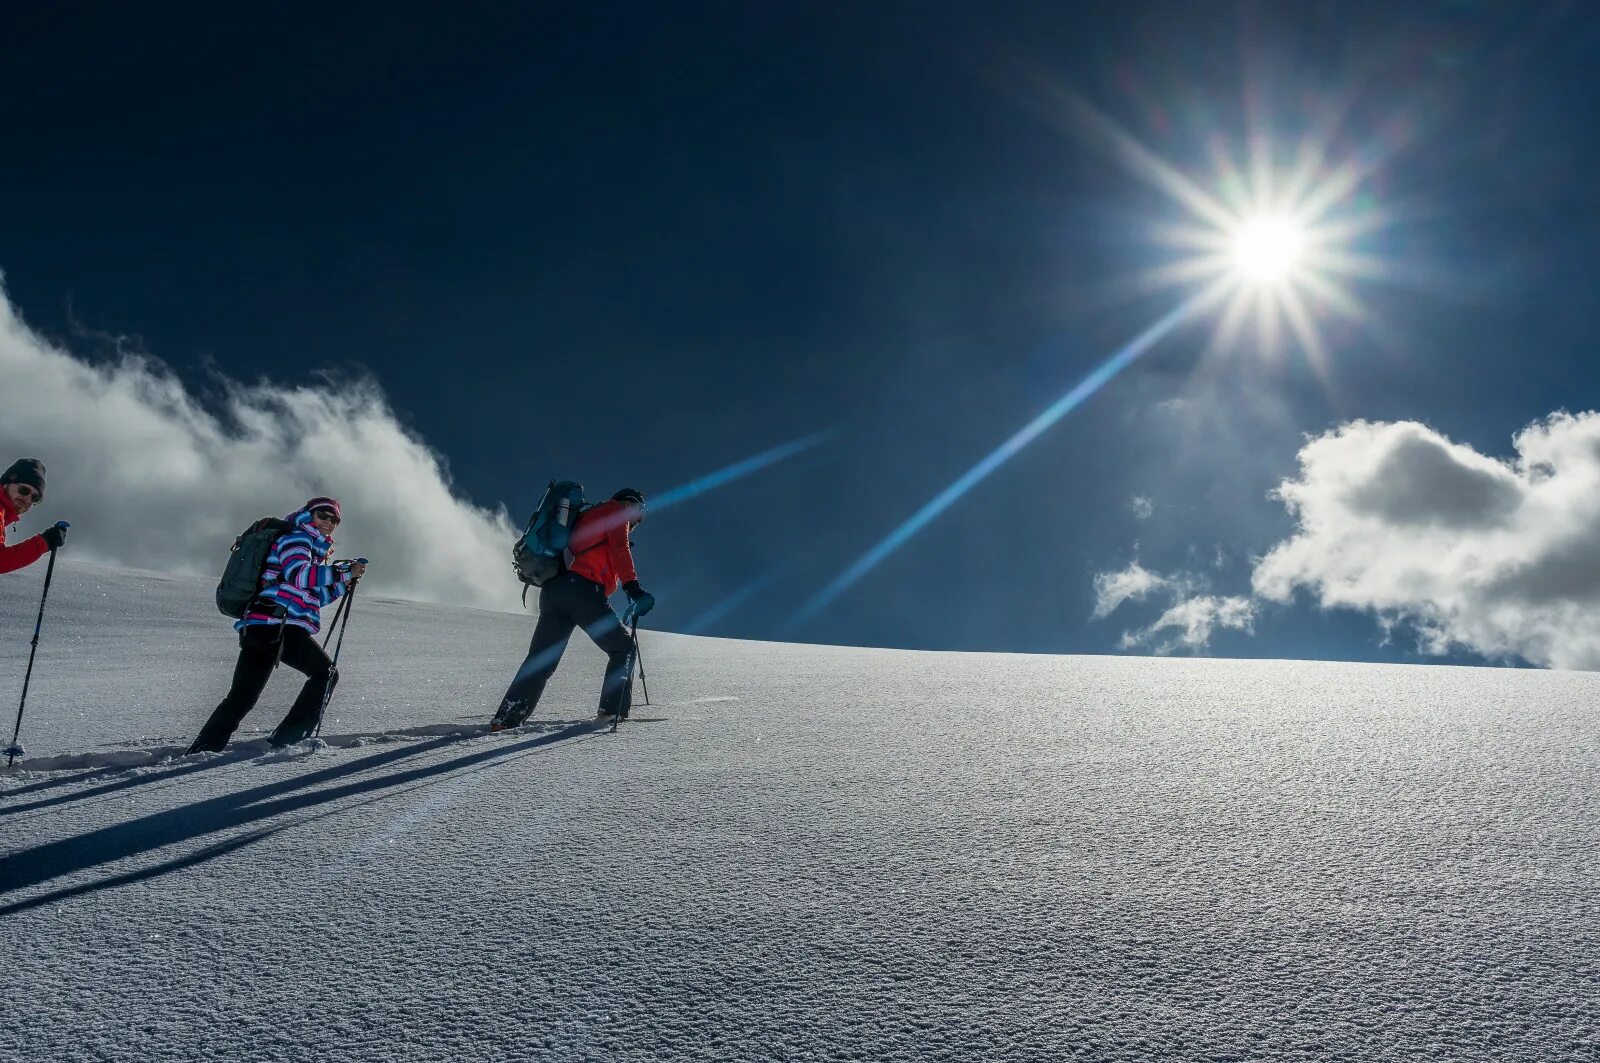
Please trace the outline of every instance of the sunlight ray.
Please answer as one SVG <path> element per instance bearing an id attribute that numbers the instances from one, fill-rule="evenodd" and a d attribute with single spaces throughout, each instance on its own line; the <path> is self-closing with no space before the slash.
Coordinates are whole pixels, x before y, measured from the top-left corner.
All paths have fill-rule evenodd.
<path id="1" fill-rule="evenodd" d="M 835 429 L 829 428 L 775 447 L 654 495 L 649 502 L 650 509 L 657 511 L 667 508 L 760 471 L 776 463 L 809 450 L 825 442 L 835 434 Z"/>
<path id="2" fill-rule="evenodd" d="M 1146 329 L 954 481 L 860 557 L 803 605 L 787 627 L 791 629 L 816 615 L 895 552 L 947 509 L 1064 417 L 1088 399 L 1163 338 L 1226 292 L 1227 283 L 1218 281 L 1184 301 Z"/>
<path id="3" fill-rule="evenodd" d="M 1281 294 L 1280 301 L 1283 314 L 1305 355 L 1307 363 L 1325 390 L 1332 387 L 1331 366 L 1324 346 L 1300 292 L 1291 287 Z"/>

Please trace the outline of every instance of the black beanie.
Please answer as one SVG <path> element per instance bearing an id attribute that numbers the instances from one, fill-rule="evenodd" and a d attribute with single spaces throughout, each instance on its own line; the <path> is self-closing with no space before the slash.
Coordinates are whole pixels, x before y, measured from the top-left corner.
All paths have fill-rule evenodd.
<path id="1" fill-rule="evenodd" d="M 14 462 L 0 477 L 0 486 L 11 483 L 27 484 L 35 488 L 38 494 L 38 501 L 43 499 L 45 488 L 45 467 L 41 460 L 34 458 L 22 458 Z"/>
<path id="2" fill-rule="evenodd" d="M 613 501 L 645 505 L 645 499 L 642 493 L 636 489 L 632 488 L 624 488 L 615 493 L 612 497 Z"/>

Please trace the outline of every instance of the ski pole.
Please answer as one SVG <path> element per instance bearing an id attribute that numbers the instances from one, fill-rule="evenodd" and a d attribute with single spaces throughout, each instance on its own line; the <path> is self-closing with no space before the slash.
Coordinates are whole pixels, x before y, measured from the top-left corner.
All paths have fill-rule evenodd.
<path id="1" fill-rule="evenodd" d="M 350 592 L 341 597 L 332 619 L 324 636 L 323 649 L 327 648 L 341 622 L 346 607 L 354 590 L 353 582 Z"/>
<path id="2" fill-rule="evenodd" d="M 331 664 L 330 677 L 319 712 L 313 738 L 319 738 L 324 716 L 337 680 L 337 665 L 351 610 L 349 606 L 353 599 L 359 581 L 359 577 L 351 582 L 349 590 L 341 601 L 323 644 L 325 649 L 329 640 L 333 638 L 334 628 L 338 627 L 338 637 L 335 643 Z M 366 559 L 358 558 L 356 563 L 367 564 Z"/>
<path id="3" fill-rule="evenodd" d="M 633 639 L 635 658 L 638 664 L 639 676 L 644 695 L 644 703 L 647 707 L 651 704 L 648 692 L 648 685 L 639 642 L 637 634 L 637 619 L 634 619 L 631 631 Z"/>
<path id="4" fill-rule="evenodd" d="M 42 620 L 51 583 L 57 554 L 56 548 L 51 548 L 35 629 L 32 639 L 29 658 L 11 745 L 5 751 L 7 755 L 7 767 L 11 767 L 16 757 L 24 752 L 18 741 L 33 667 L 42 627 Z M 70 526 L 67 521 L 58 521 L 55 526 L 64 530 Z"/>

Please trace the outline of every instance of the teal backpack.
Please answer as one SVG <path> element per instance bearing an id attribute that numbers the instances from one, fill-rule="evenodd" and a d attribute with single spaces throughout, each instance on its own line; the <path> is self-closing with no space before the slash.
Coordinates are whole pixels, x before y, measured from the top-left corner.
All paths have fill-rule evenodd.
<path id="1" fill-rule="evenodd" d="M 525 605 L 527 586 L 540 587 L 566 571 L 566 555 L 572 530 L 585 507 L 583 485 L 570 481 L 551 481 L 539 504 L 512 550 L 513 569 L 525 586 L 523 597 Z"/>

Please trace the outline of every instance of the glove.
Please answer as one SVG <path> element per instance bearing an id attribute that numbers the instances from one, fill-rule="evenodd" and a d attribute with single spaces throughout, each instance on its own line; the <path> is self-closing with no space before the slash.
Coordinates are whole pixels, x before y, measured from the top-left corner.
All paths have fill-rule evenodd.
<path id="1" fill-rule="evenodd" d="M 625 614 L 626 618 L 633 619 L 641 618 L 649 613 L 655 605 L 655 598 L 636 581 L 631 581 L 622 587 L 630 602 Z"/>
<path id="2" fill-rule="evenodd" d="M 58 549 L 64 545 L 66 538 L 66 527 L 62 524 L 57 524 L 45 529 L 40 535 L 52 551 Z"/>

